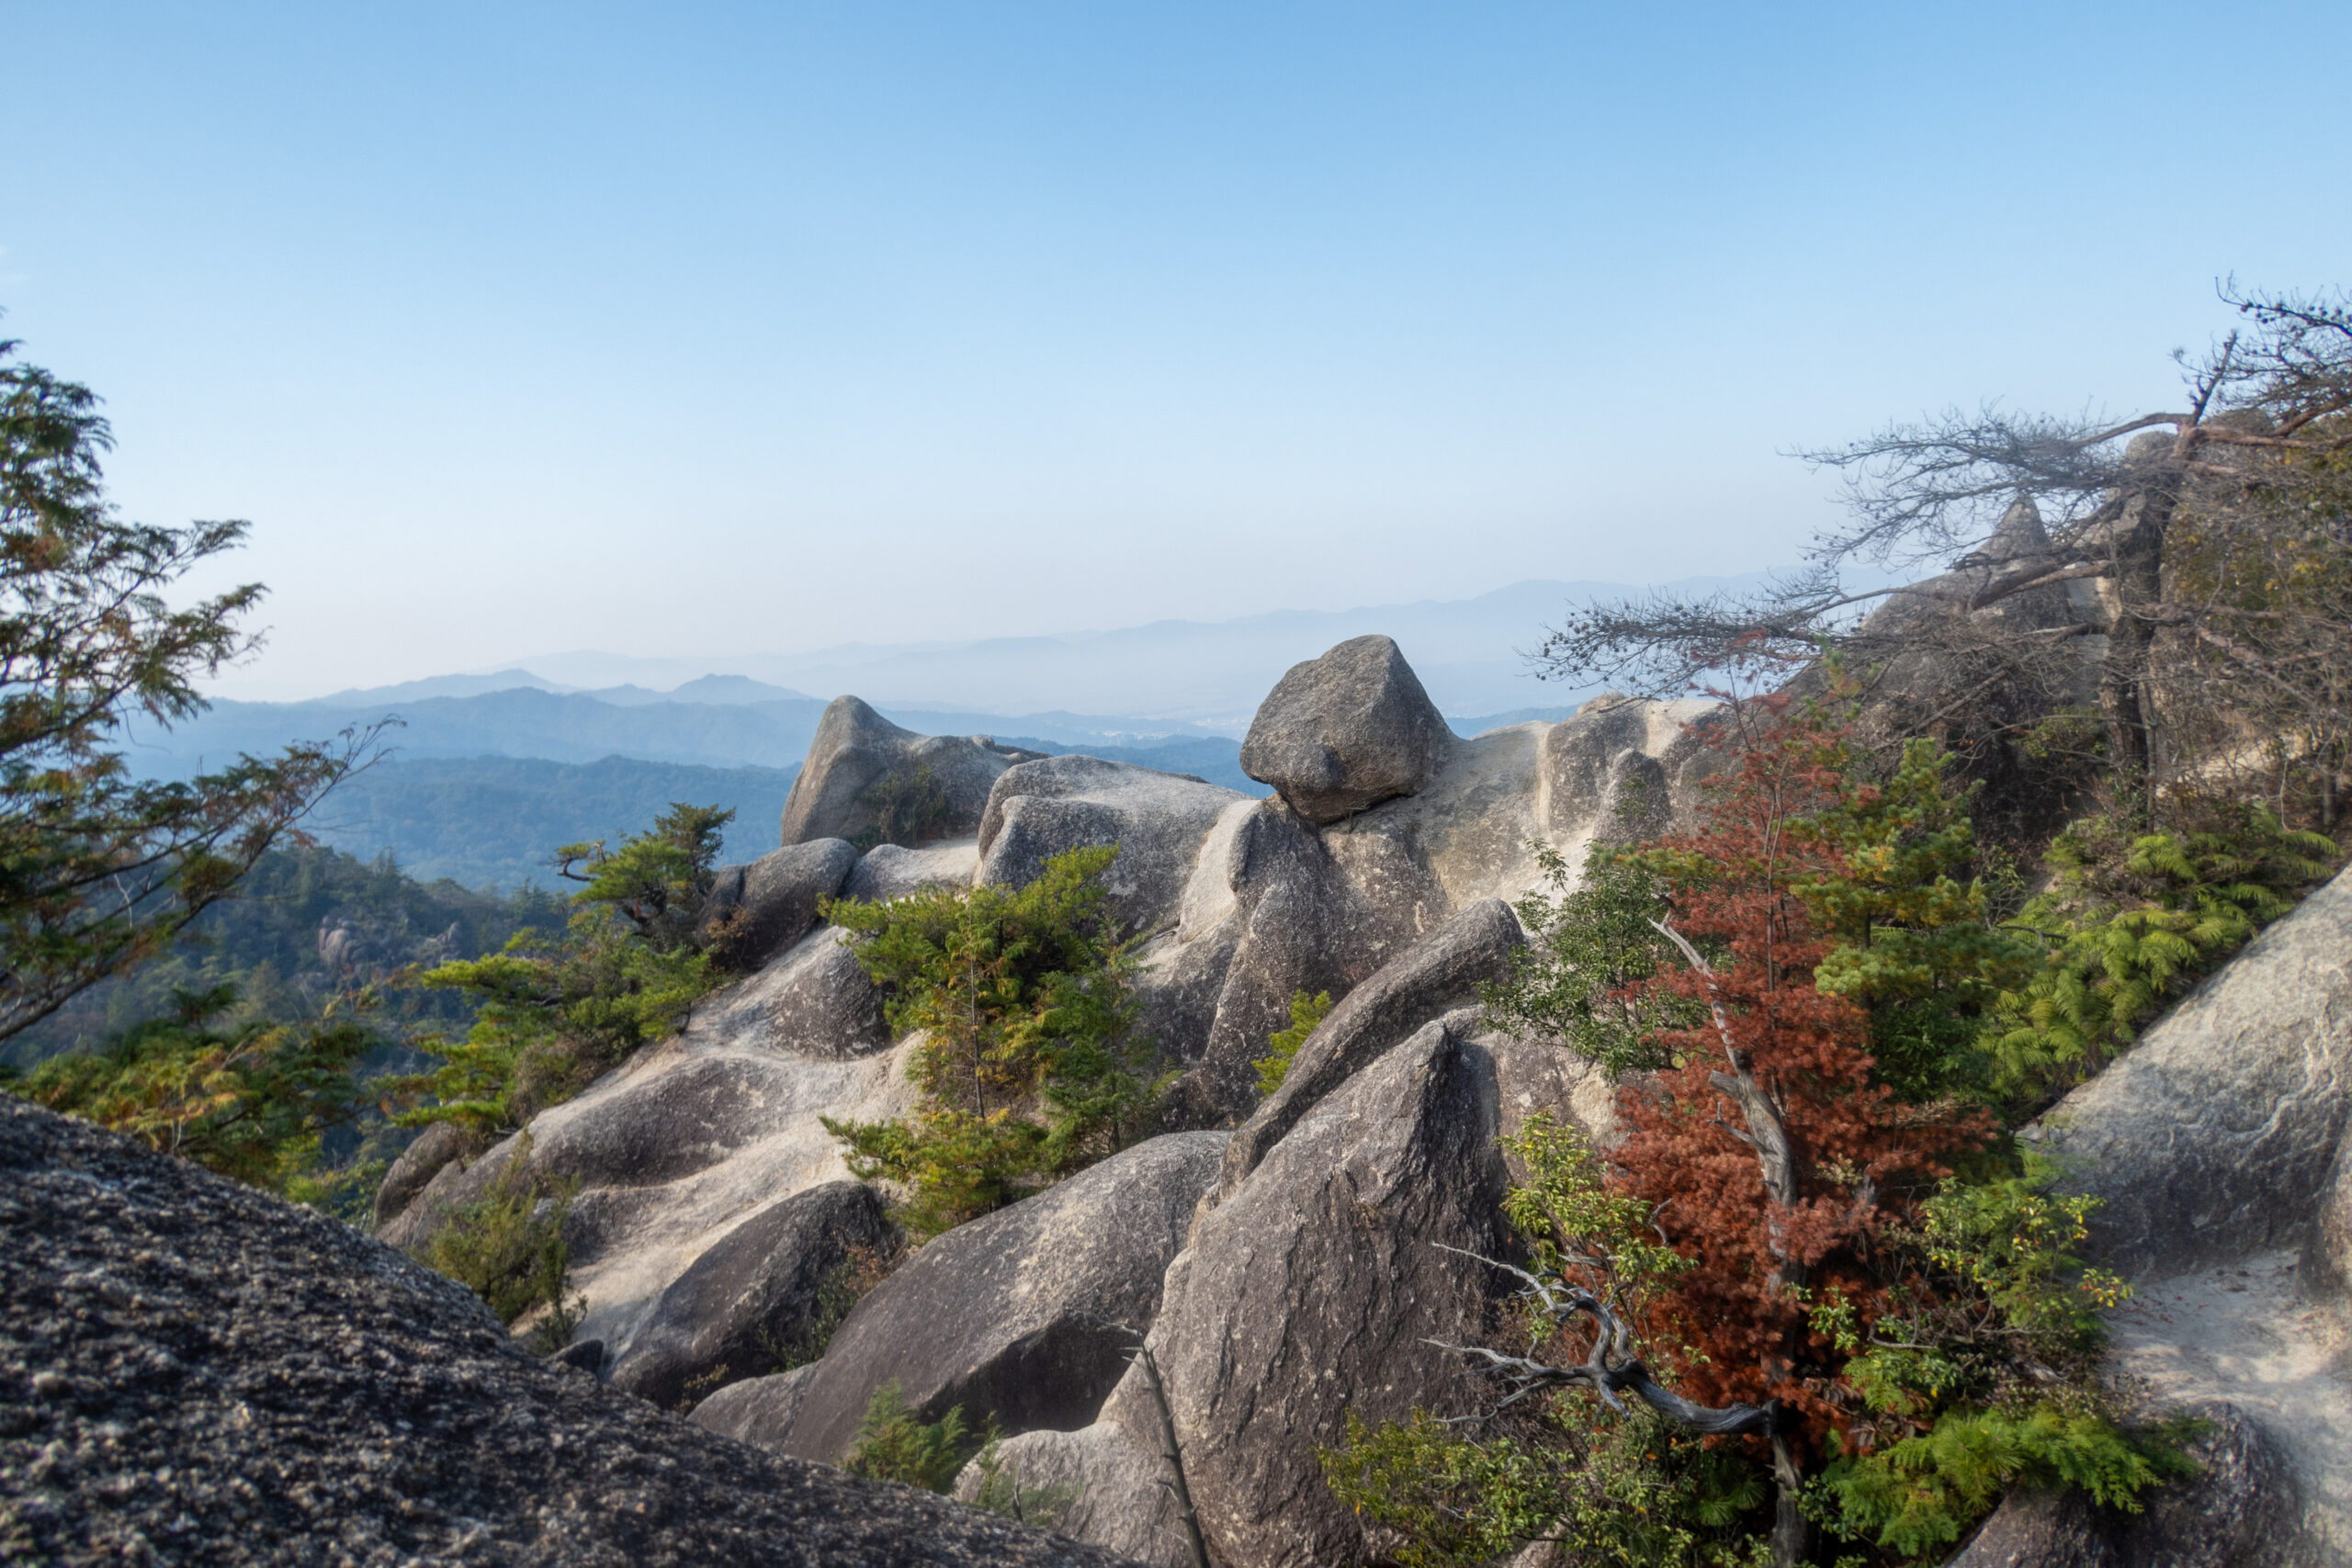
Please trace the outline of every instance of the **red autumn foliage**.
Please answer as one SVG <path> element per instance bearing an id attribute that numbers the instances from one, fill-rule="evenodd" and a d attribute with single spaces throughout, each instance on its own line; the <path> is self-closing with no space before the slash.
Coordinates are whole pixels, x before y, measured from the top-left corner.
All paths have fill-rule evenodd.
<path id="1" fill-rule="evenodd" d="M 1815 990 L 1812 972 L 1831 948 L 1790 891 L 1792 882 L 1847 873 L 1839 854 L 1806 830 L 1807 822 L 1836 804 L 1844 786 L 1841 728 L 1815 714 L 1748 704 L 1724 742 L 1739 751 L 1694 833 L 1664 839 L 1642 854 L 1669 887 L 1672 926 L 1711 956 L 1712 977 L 1686 965 L 1628 989 L 1663 989 L 1720 1010 L 1720 1021 L 1659 1037 L 1682 1065 L 1620 1095 L 1631 1133 L 1611 1153 L 1614 1185 L 1664 1208 L 1657 1218 L 1679 1253 L 1696 1264 L 1658 1303 L 1649 1325 L 1654 1345 L 1686 1345 L 1701 1353 L 1671 1370 L 1676 1391 L 1709 1405 L 1776 1398 L 1802 1414 L 1808 1430 L 1844 1426 L 1834 1380 L 1842 1357 L 1808 1325 L 1806 1303 L 1788 1288 L 1847 1293 L 1869 1322 L 1885 1298 L 1886 1282 L 1868 1265 L 1873 1236 L 1948 1174 L 1943 1159 L 1983 1145 L 1989 1133 L 1983 1117 L 1951 1105 L 1906 1106 L 1872 1080 L 1867 1013 L 1849 1000 Z M 1776 1104 L 1792 1149 L 1796 1201 L 1785 1207 L 1770 1198 L 1745 1111 L 1715 1081 L 1736 1067 L 1724 1032 Z"/>

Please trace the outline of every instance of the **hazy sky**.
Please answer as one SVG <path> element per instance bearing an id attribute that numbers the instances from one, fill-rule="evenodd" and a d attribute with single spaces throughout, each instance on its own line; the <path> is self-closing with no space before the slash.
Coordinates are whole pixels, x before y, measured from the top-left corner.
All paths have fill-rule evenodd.
<path id="1" fill-rule="evenodd" d="M 1784 562 L 1824 515 L 1830 485 L 1776 454 L 1957 400 L 2121 409 L 2171 400 L 2167 351 L 2224 327 L 2214 279 L 2301 287 L 2352 281 L 2352 209 L 2331 182 L 2352 149 L 2340 85 L 2352 7 L 2312 5 L 1817 6 L 864 4 L 828 6 L 0 4 L 9 128 L 0 187 L 0 331 L 107 397 L 121 446 L 110 471 L 126 512 L 152 521 L 242 515 L 256 525 L 237 571 L 269 582 L 272 650 L 227 689 L 285 695 L 494 664 L 553 648 L 684 655 L 1041 631 L 1471 594 L 1526 577 L 1666 579 Z"/>

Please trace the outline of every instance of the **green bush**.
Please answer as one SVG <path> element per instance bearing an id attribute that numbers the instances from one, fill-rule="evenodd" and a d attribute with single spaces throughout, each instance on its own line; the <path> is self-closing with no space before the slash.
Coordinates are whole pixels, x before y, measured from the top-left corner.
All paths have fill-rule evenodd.
<path id="1" fill-rule="evenodd" d="M 1270 1096 L 1281 1086 L 1300 1046 L 1329 1014 L 1334 1004 L 1328 990 L 1310 997 L 1302 989 L 1295 992 L 1289 1005 L 1290 1026 L 1269 1036 L 1269 1055 L 1253 1062 L 1261 1098 Z"/>
<path id="2" fill-rule="evenodd" d="M 1532 1540 L 1553 1540 L 1567 1562 L 1634 1568 L 1758 1568 L 1770 1556 L 1744 1527 L 1767 1496 L 1758 1469 L 1732 1449 L 1713 1448 L 1637 1405 L 1627 1415 L 1557 1403 L 1547 1416 L 1520 1422 L 1516 1432 L 1457 1426 L 1417 1410 L 1408 1420 L 1374 1427 L 1350 1410 L 1342 1444 L 1318 1454 L 1327 1482 L 1338 1499 L 1380 1528 L 1382 1554 L 1409 1568 L 1472 1568 L 1505 1558 Z"/>
<path id="3" fill-rule="evenodd" d="M 2021 984 L 2004 992 L 1982 1035 L 2006 1089 L 2026 1100 L 2046 1100 L 2079 1080 L 2122 1049 L 2167 1005 L 2292 908 L 2301 890 L 2329 874 L 2338 856 L 2332 840 L 2287 829 L 2258 804 L 2184 798 L 2166 802 L 2180 825 L 2156 833 L 2136 833 L 2115 815 L 2077 821 L 2052 841 L 2048 853 L 2053 886 L 2026 905 L 2014 925 L 2043 942 L 2047 956 Z"/>
<path id="4" fill-rule="evenodd" d="M 935 1493 L 949 1492 L 964 1465 L 996 1438 L 993 1420 L 977 1435 L 967 1428 L 961 1405 L 951 1408 L 938 1422 L 923 1424 L 905 1402 L 899 1383 L 891 1381 L 876 1391 L 864 1415 L 858 1432 L 841 1461 L 843 1470 L 867 1479 L 896 1482 Z"/>
<path id="5" fill-rule="evenodd" d="M 509 1325 L 543 1306 L 548 1312 L 535 1331 L 535 1345 L 546 1354 L 567 1346 L 586 1303 L 567 1297 L 569 1250 L 562 1231 L 578 1182 L 538 1178 L 528 1171 L 530 1144 L 526 1135 L 480 1199 L 458 1209 L 428 1243 L 424 1258 L 431 1268 L 471 1289 Z"/>
<path id="6" fill-rule="evenodd" d="M 172 1014 L 125 1032 L 95 1053 L 53 1056 L 21 1077 L 0 1069 L 0 1084 L 56 1111 L 90 1120 L 236 1179 L 345 1215 L 363 1210 L 385 1168 L 380 1161 L 362 1161 L 336 1170 L 326 1168 L 321 1152 L 326 1133 L 349 1126 L 368 1104 L 353 1069 L 382 1042 L 352 1016 L 367 1000 L 330 1006 L 323 1017 L 302 1023 L 252 1022 L 224 1029 L 212 1021 L 235 1006 L 235 989 L 224 985 L 201 994 L 180 993 Z"/>
<path id="7" fill-rule="evenodd" d="M 1904 1439 L 1881 1452 L 1838 1459 L 1825 1471 L 1807 1500 L 1809 1510 L 1846 1539 L 1870 1540 L 1911 1561 L 1939 1555 L 1997 1503 L 2005 1488 L 2020 1483 L 2080 1488 L 2099 1505 L 2138 1513 L 2141 1492 L 2168 1477 L 2194 1473 L 2196 1466 L 2180 1454 L 2177 1442 L 2132 1438 L 2097 1410 L 2071 1409 L 2051 1402 L 2020 1410 L 1953 1410 L 1942 1416 L 1927 1434 Z"/>
<path id="8" fill-rule="evenodd" d="M 488 1140 L 519 1128 L 538 1111 L 571 1098 L 640 1046 L 676 1031 L 697 1001 L 729 977 L 698 943 L 718 835 L 731 813 L 677 804 L 645 834 L 629 835 L 609 854 L 601 842 L 567 846 L 557 856 L 566 874 L 585 883 L 565 932 L 556 940 L 526 929 L 493 955 L 439 964 L 419 977 L 423 987 L 462 993 L 475 1008 L 472 1025 L 461 1042 L 424 1034 L 415 1043 L 440 1066 L 387 1081 L 388 1093 L 418 1104 L 399 1118 L 405 1126 L 448 1120 Z"/>
<path id="9" fill-rule="evenodd" d="M 1654 1043 L 1658 1030 L 1690 1026 L 1704 1010 L 1657 994 L 1629 995 L 1628 987 L 1681 965 L 1679 955 L 1650 922 L 1666 911 L 1659 878 L 1613 848 L 1597 841 L 1589 847 L 1580 880 L 1555 848 L 1533 840 L 1529 844 L 1545 883 L 1514 906 L 1532 940 L 1513 953 L 1509 976 L 1479 987 L 1486 1016 L 1495 1026 L 1527 1037 L 1554 1039 L 1614 1074 L 1669 1066 L 1668 1055 Z"/>
<path id="10" fill-rule="evenodd" d="M 887 1019 L 895 1032 L 924 1033 L 908 1073 L 922 1094 L 915 1115 L 890 1122 L 823 1122 L 844 1145 L 854 1174 L 901 1183 L 910 1194 L 899 1218 L 918 1235 L 937 1235 L 1115 1152 L 1149 1131 L 1170 1077 L 1150 1077 L 1151 1043 L 1137 1031 L 1138 1009 L 1128 989 L 1134 950 L 1118 933 L 1101 877 L 1118 852 L 1110 846 L 1058 854 L 1027 887 L 927 888 L 886 903 L 828 903 L 825 914 L 854 939 L 856 961 L 885 994 Z"/>

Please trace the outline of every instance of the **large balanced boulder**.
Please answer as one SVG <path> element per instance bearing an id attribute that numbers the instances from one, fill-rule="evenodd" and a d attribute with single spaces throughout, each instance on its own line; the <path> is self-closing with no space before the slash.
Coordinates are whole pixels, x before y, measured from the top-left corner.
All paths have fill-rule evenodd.
<path id="1" fill-rule="evenodd" d="M 1018 764 L 997 778 L 979 824 L 980 883 L 1022 887 L 1042 876 L 1048 859 L 1074 850 L 1115 845 L 1119 852 L 1102 878 L 1114 914 L 1130 935 L 1173 928 L 1201 846 L 1226 809 L 1249 797 L 1198 779 L 1081 755 L 1067 755 Z"/>
<path id="2" fill-rule="evenodd" d="M 609 1373 L 614 1385 L 668 1408 L 713 1379 L 742 1378 L 775 1370 L 782 1357 L 811 1341 L 827 1306 L 827 1287 L 860 1248 L 877 1253 L 889 1244 L 889 1223 L 876 1190 L 863 1182 L 841 1179 L 786 1197 L 744 1222 L 703 1253 L 662 1295 Z"/>
<path id="3" fill-rule="evenodd" d="M 706 906 L 702 929 L 730 965 L 752 968 L 801 939 L 818 921 L 820 902 L 839 894 L 859 858 L 855 850 L 842 839 L 830 838 L 788 844 L 750 863 L 720 867 Z"/>
<path id="4" fill-rule="evenodd" d="M 1038 754 L 997 744 L 986 737 L 925 737 L 890 723 L 857 697 L 844 695 L 834 700 L 822 716 L 806 758 L 787 796 L 781 821 L 781 841 L 787 846 L 826 838 L 858 840 L 876 829 L 881 820 L 876 788 L 894 777 L 910 784 L 919 769 L 944 809 L 944 819 L 932 825 L 933 837 L 951 838 L 974 833 L 996 778 L 1011 766 Z"/>
<path id="5" fill-rule="evenodd" d="M 2145 1495 L 2143 1511 L 2135 1514 L 2097 1506 L 2080 1490 L 2022 1489 L 2007 1498 L 1946 1568 L 2285 1568 L 2315 1562 L 2302 1553 L 2299 1489 L 2291 1465 L 2261 1427 L 2227 1405 L 2197 1412 L 2211 1423 L 2190 1448 L 2199 1473 L 2164 1484 Z"/>
<path id="6" fill-rule="evenodd" d="M 2061 1101 L 2027 1135 L 2061 1161 L 2068 1188 L 2103 1201 L 2091 1219 L 2092 1241 L 2103 1261 L 2132 1278 L 2180 1270 L 2303 1244 L 2318 1209 L 2322 1186 L 2352 1113 L 2352 873 L 2344 873 L 2308 897 L 2146 1032 L 2130 1053 Z"/>
<path id="7" fill-rule="evenodd" d="M 1331 823 L 1396 795 L 1414 794 L 1442 767 L 1453 738 L 1393 639 L 1375 635 L 1353 638 L 1287 671 L 1258 709 L 1241 749 L 1239 762 L 1246 774 L 1272 786 L 1307 821 Z"/>
<path id="8" fill-rule="evenodd" d="M 1428 1341 L 1476 1342 L 1489 1330 L 1496 1272 L 1462 1252 L 1498 1258 L 1507 1245 L 1499 1212 L 1507 1179 L 1496 1141 L 1498 1094 L 1493 1064 L 1486 1053 L 1434 1022 L 1319 1102 L 1268 1155 L 1237 1193 L 1204 1217 L 1167 1274 L 1160 1313 L 1148 1337 L 1165 1381 L 1193 1495 L 1213 1548 L 1225 1562 L 1254 1568 L 1353 1564 L 1370 1557 L 1363 1526 L 1326 1486 L 1317 1451 L 1341 1441 L 1349 1412 L 1373 1423 L 1406 1417 L 1416 1405 L 1452 1413 L 1476 1397 L 1456 1358 Z M 1133 1372 L 1107 1403 L 1102 1419 L 1125 1429 L 1132 1451 L 1157 1452 L 1159 1415 Z"/>
<path id="9" fill-rule="evenodd" d="M 1227 1146 L 1217 1191 L 1220 1199 L 1231 1196 L 1277 1144 L 1317 1105 L 1430 1021 L 1476 1000 L 1479 985 L 1506 977 L 1513 954 L 1525 942 L 1517 917 L 1500 899 L 1483 899 L 1404 950 L 1343 998 L 1301 1043 L 1282 1082 L 1243 1123 Z"/>
<path id="10" fill-rule="evenodd" d="M 1193 1207 L 1213 1179 L 1225 1140 L 1219 1134 L 1188 1134 L 1149 1139 L 1012 1206 L 956 1228 L 928 1244 L 857 1304 L 798 1392 L 786 1426 L 746 1434 L 798 1457 L 831 1461 L 850 1444 L 876 1390 L 892 1381 L 923 1420 L 936 1420 L 959 1404 L 973 1426 L 992 1416 L 1007 1430 L 1080 1427 L 1091 1421 L 1125 1369 L 1125 1355 L 1159 1309 L 1163 1274 L 1181 1245 Z"/>
<path id="11" fill-rule="evenodd" d="M 473 1295 L 347 1226 L 16 1100 L 0 1096 L 0 1556 L 30 1562 L 345 1563 L 656 1564 L 754 1562 L 837 1568 L 854 1564 L 1113 1563 L 1117 1558 L 905 1488 L 873 1484 L 725 1439 L 516 1346 Z"/>

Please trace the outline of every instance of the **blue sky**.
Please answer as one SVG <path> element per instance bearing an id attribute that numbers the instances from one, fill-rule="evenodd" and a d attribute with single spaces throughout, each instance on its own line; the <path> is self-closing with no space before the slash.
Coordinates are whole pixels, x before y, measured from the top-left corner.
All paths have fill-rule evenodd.
<path id="1" fill-rule="evenodd" d="M 2304 287 L 2351 282 L 2352 209 L 2332 184 L 2352 147 L 2339 82 L 2352 17 L 2341 5 L 1799 7 L 1207 5 L 470 6 L 0 4 L 12 130 L 0 195 L 0 330 L 107 396 L 122 446 L 110 470 L 127 512 L 155 521 L 243 515 L 256 525 L 236 573 L 271 583 L 272 649 L 224 690 L 284 695 L 492 664 L 555 647 L 684 655 L 1018 633 L 1472 594 L 1522 578 L 1661 580 L 1785 562 L 1832 505 L 1830 485 L 1777 454 L 1956 401 L 2122 409 L 2170 400 L 2169 351 L 2226 326 L 2214 279 Z"/>

